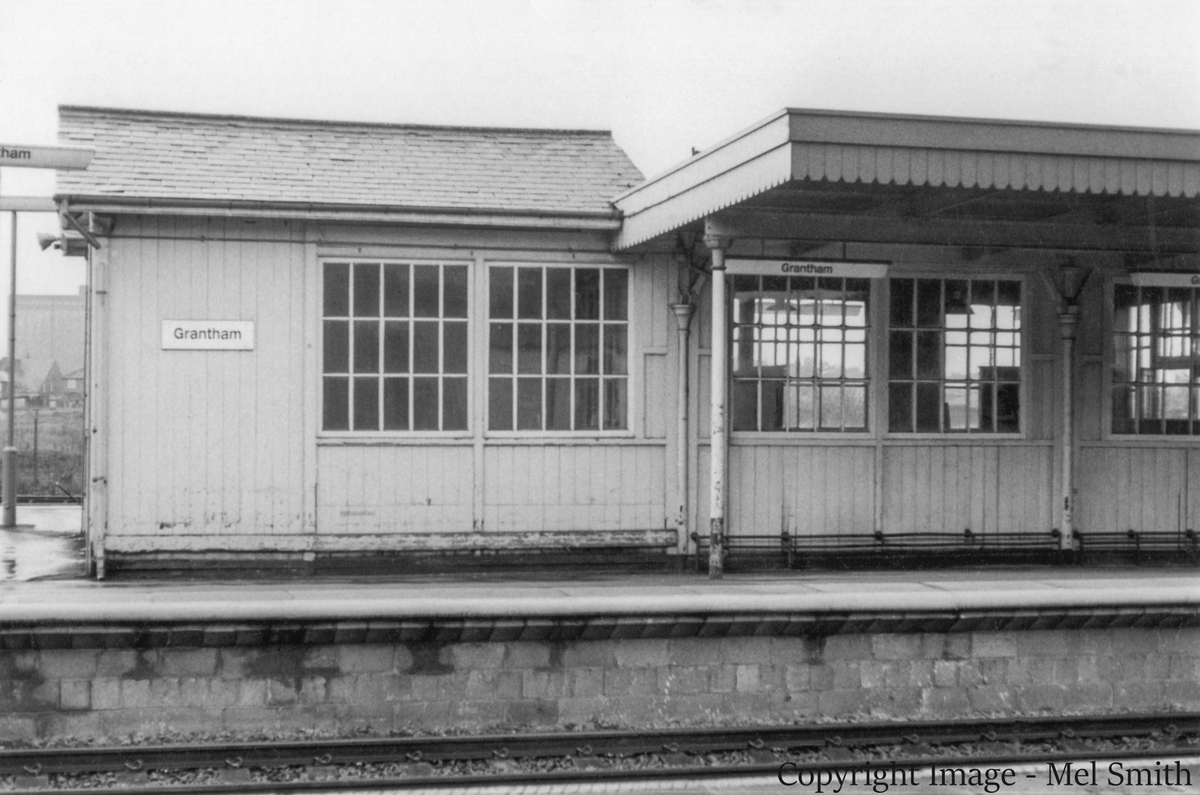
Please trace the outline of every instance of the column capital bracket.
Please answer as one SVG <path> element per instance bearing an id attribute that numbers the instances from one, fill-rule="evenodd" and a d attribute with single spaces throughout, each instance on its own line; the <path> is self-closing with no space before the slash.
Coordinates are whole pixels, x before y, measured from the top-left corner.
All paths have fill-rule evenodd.
<path id="1" fill-rule="evenodd" d="M 713 234 L 706 233 L 703 237 L 704 244 L 711 250 L 719 250 L 723 251 L 731 245 L 733 238 L 727 235 Z"/>

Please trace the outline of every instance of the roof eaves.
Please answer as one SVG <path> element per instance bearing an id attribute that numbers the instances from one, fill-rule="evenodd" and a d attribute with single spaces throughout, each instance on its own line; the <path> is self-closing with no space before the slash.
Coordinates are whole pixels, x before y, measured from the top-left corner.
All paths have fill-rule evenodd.
<path id="1" fill-rule="evenodd" d="M 549 211 L 533 209 L 503 209 L 447 207 L 418 207 L 223 200 L 160 199 L 74 194 L 55 194 L 54 201 L 72 209 L 99 213 L 128 214 L 247 217 L 361 222 L 505 226 L 525 226 L 558 228 L 619 229 L 622 215 L 615 208 L 610 211 Z"/>

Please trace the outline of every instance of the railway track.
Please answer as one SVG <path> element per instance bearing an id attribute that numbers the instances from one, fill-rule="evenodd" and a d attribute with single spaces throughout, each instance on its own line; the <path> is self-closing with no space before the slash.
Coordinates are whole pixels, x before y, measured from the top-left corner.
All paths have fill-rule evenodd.
<path id="1" fill-rule="evenodd" d="M 647 731 L 632 733 L 625 731 L 436 737 L 416 737 L 175 745 L 9 749 L 0 750 L 0 776 L 18 791 L 49 793 L 103 787 L 134 788 L 143 793 L 303 792 L 308 790 L 453 787 L 626 779 L 739 776 L 776 773 L 784 762 L 811 771 L 844 769 L 867 763 L 917 767 L 953 767 L 1158 757 L 1200 757 L 1200 713 L 1033 718 L 935 722 L 875 723 Z"/>

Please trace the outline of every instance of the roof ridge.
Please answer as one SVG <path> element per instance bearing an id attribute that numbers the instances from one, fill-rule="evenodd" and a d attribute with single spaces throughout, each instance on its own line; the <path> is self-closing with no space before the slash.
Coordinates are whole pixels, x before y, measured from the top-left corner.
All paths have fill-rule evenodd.
<path id="1" fill-rule="evenodd" d="M 288 125 L 300 127 L 356 128 L 377 129 L 467 132 L 488 132 L 542 134 L 549 136 L 611 137 L 613 131 L 598 129 L 506 127 L 367 122 L 239 115 L 233 114 L 210 114 L 190 112 L 74 105 L 58 105 L 59 115 L 113 115 L 131 117 L 148 117 L 162 119 L 182 119 Z"/>

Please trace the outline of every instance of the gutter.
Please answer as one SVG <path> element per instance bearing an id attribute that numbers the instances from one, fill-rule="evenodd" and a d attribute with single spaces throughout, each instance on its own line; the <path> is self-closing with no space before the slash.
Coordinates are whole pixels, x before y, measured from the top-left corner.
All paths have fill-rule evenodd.
<path id="1" fill-rule="evenodd" d="M 584 212 L 519 210 L 511 211 L 470 208 L 399 208 L 383 206 L 251 201 L 247 200 L 218 201 L 56 194 L 54 200 L 61 203 L 69 201 L 72 210 L 106 214 L 127 214 L 228 217 L 423 225 L 480 226 L 515 228 L 584 229 L 615 231 L 622 227 L 622 213 L 618 210 Z"/>

